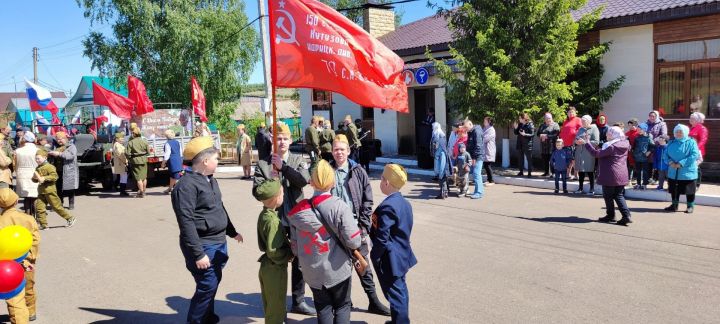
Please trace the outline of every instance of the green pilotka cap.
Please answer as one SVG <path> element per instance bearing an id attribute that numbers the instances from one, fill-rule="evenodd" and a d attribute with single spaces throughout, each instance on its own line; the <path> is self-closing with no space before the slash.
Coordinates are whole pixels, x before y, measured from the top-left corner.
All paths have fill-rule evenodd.
<path id="1" fill-rule="evenodd" d="M 281 186 L 280 180 L 273 179 L 264 181 L 259 185 L 258 185 L 254 191 L 254 197 L 259 201 L 264 201 L 274 197 L 279 193 Z"/>

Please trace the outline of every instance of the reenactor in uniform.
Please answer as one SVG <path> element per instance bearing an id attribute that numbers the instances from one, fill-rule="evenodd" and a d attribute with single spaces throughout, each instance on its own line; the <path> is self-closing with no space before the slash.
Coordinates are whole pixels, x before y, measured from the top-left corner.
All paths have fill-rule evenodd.
<path id="1" fill-rule="evenodd" d="M 256 195 L 257 188 L 264 181 L 270 179 L 278 179 L 283 187 L 284 197 L 282 206 L 277 209 L 282 224 L 289 234 L 289 225 L 287 218 L 291 209 L 298 203 L 304 199 L 303 189 L 308 183 L 310 176 L 307 163 L 302 155 L 290 152 L 289 148 L 292 141 L 292 135 L 288 126 L 283 123 L 277 123 L 278 128 L 276 141 L 277 151 L 264 159 L 260 159 L 257 164 L 254 177 L 253 195 Z M 292 263 L 291 277 L 292 299 L 292 305 L 291 312 L 308 315 L 315 315 L 315 309 L 305 302 L 305 282 L 297 260 L 295 258 Z"/>
<path id="2" fill-rule="evenodd" d="M 171 193 L 171 201 L 180 231 L 180 248 L 185 260 L 187 270 L 192 274 L 196 284 L 196 289 L 190 303 L 186 323 L 196 324 L 205 323 L 218 323 L 220 319 L 214 310 L 215 297 L 222 277 L 222 270 L 229 258 L 227 248 L 226 235 L 239 242 L 243 242 L 243 237 L 236 231 L 222 202 L 222 195 L 217 181 L 213 176 L 218 164 L 218 150 L 213 147 L 213 139 L 207 135 L 191 139 L 185 147 L 183 157 L 185 161 L 191 161 L 192 170 L 187 172 L 179 180 Z"/>
<path id="3" fill-rule="evenodd" d="M 264 207 L 259 216 L 257 225 L 258 243 L 259 249 L 263 254 L 258 261 L 261 263 L 259 274 L 265 319 L 265 323 L 272 324 L 282 324 L 286 319 L 286 311 L 287 273 L 288 263 L 294 258 L 287 235 L 276 210 L 283 205 L 283 191 L 279 180 L 264 180 L 255 190 L 255 198 L 263 203 Z"/>
<path id="4" fill-rule="evenodd" d="M 351 115 L 347 115 L 344 120 L 344 125 L 345 123 L 346 129 L 345 134 L 348 140 L 351 150 L 350 159 L 357 162 L 359 161 L 359 150 L 362 145 L 359 138 L 358 128 L 354 123 Z"/>
<path id="5" fill-rule="evenodd" d="M 55 166 L 47 162 L 48 152 L 43 149 L 39 149 L 36 154 L 36 161 L 38 166 L 32 179 L 35 182 L 39 183 L 38 190 L 38 199 L 34 201 L 37 214 L 37 218 L 40 226 L 40 230 L 48 229 L 46 205 L 49 203 L 53 211 L 54 211 L 68 222 L 66 227 L 72 227 L 76 221 L 76 218 L 70 215 L 64 208 L 58 195 L 55 183 L 59 179 Z"/>
<path id="6" fill-rule="evenodd" d="M 305 133 L 304 139 L 305 143 L 305 150 L 308 154 L 312 162 L 316 162 L 319 156 L 320 152 L 319 148 L 320 144 L 318 127 L 319 117 L 314 115 L 311 120 L 311 124 L 306 128 Z"/>
<path id="7" fill-rule="evenodd" d="M 4 209 L 0 217 L 0 229 L 12 225 L 18 225 L 27 229 L 32 234 L 33 242 L 30 251 L 22 262 L 22 265 L 25 270 L 25 279 L 26 283 L 24 291 L 14 297 L 7 300 L 8 310 L 11 322 L 16 324 L 27 323 L 36 319 L 36 296 L 34 287 L 35 281 L 34 276 L 35 265 L 37 258 L 40 238 L 38 226 L 33 217 L 17 210 L 18 195 L 12 190 L 4 186 L 0 191 L 0 208 Z"/>
<path id="8" fill-rule="evenodd" d="M 370 234 L 373 244 L 371 259 L 379 280 L 381 287 L 386 298 L 390 302 L 391 316 L 391 323 L 410 323 L 409 316 L 409 294 L 405 279 L 406 274 L 417 262 L 410 245 L 410 239 L 413 223 L 413 214 L 411 205 L 402 195 L 399 191 L 407 181 L 407 174 L 401 166 L 396 164 L 386 164 L 381 179 L 380 186 L 381 190 L 387 197 L 377 208 L 372 216 L 372 228 Z"/>
<path id="9" fill-rule="evenodd" d="M 324 120 L 323 129 L 320 134 L 320 145 L 321 157 L 328 162 L 332 161 L 332 143 L 335 137 L 335 133 L 332 128 L 331 120 Z"/>

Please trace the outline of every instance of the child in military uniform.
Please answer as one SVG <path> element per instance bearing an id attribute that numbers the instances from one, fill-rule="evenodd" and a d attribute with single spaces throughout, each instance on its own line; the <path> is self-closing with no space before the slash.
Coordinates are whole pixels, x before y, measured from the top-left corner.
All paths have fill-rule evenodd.
<path id="1" fill-rule="evenodd" d="M 70 215 L 63 207 L 57 192 L 55 184 L 59 177 L 56 170 L 55 166 L 47 162 L 48 151 L 43 149 L 39 149 L 36 154 L 35 158 L 38 166 L 33 177 L 33 181 L 39 183 L 38 190 L 38 198 L 35 203 L 40 230 L 48 229 L 46 205 L 49 203 L 53 210 L 59 215 L 67 221 L 66 227 L 72 227 L 76 221 L 76 218 Z"/>
<path id="2" fill-rule="evenodd" d="M 25 275 L 26 285 L 24 291 L 14 297 L 7 300 L 8 310 L 10 317 L 11 323 L 27 323 L 36 319 L 36 296 L 34 288 L 34 271 L 37 258 L 40 238 L 38 226 L 33 217 L 19 211 L 15 208 L 18 201 L 18 195 L 11 189 L 5 187 L 0 190 L 0 207 L 3 211 L 0 217 L 0 228 L 15 225 L 23 226 L 32 234 L 33 242 L 30 251 L 22 262 L 22 266 L 26 270 Z"/>
<path id="3" fill-rule="evenodd" d="M 411 205 L 402 195 L 399 191 L 405 184 L 407 180 L 407 174 L 401 166 L 396 164 L 386 164 L 381 179 L 380 186 L 381 190 L 387 197 L 377 208 L 372 216 L 373 224 L 370 233 L 373 245 L 371 252 L 371 258 L 384 294 L 390 303 L 391 315 L 391 323 L 409 323 L 409 294 L 405 279 L 406 274 L 417 262 L 410 245 L 410 239 L 413 223 L 413 214 Z"/>
<path id="4" fill-rule="evenodd" d="M 256 200 L 263 202 L 264 207 L 258 218 L 257 229 L 259 250 L 264 253 L 258 260 L 261 264 L 259 274 L 266 323 L 272 324 L 285 322 L 286 316 L 286 310 L 285 301 L 288 277 L 287 273 L 288 263 L 292 261 L 293 256 L 289 241 L 276 209 L 282 206 L 284 194 L 279 180 L 264 180 L 254 191 Z"/>

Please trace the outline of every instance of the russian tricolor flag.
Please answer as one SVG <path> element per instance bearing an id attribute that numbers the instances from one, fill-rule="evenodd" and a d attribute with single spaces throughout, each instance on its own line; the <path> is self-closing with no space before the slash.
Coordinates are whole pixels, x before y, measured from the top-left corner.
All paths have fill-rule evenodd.
<path id="1" fill-rule="evenodd" d="M 54 115 L 58 113 L 58 108 L 52 100 L 51 94 L 48 90 L 37 85 L 27 80 L 25 80 L 27 88 L 26 90 L 31 110 L 34 111 L 48 110 Z"/>

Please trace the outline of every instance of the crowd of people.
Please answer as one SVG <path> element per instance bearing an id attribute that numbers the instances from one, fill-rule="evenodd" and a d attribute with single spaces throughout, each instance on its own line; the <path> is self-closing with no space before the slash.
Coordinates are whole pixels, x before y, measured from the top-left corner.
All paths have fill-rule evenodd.
<path id="1" fill-rule="evenodd" d="M 648 114 L 647 121 L 640 123 L 636 117 L 626 123 L 619 122 L 609 125 L 606 114 L 599 114 L 595 120 L 589 115 L 578 117 L 574 106 L 567 109 L 567 118 L 561 125 L 554 121 L 552 114 L 544 113 L 543 123 L 537 128 L 527 113 L 520 114 L 513 126 L 518 154 L 518 176 L 533 177 L 533 151 L 536 138 L 540 143 L 542 177 L 555 177 L 555 194 L 568 194 L 567 181 L 576 179 L 579 185 L 574 194 L 595 195 L 596 183 L 601 186 L 607 209 L 607 215 L 599 219 L 606 222 L 615 221 L 613 202 L 617 203 L 623 218 L 617 224 L 624 225 L 631 223 L 629 210 L 624 199 L 624 189 L 646 190 L 653 185 L 655 190 L 668 191 L 671 196 L 671 204 L 665 211 L 677 211 L 681 196 L 685 194 L 687 203 L 686 213 L 692 213 L 694 209 L 695 192 L 700 185 L 701 174 L 699 166 L 703 161 L 709 131 L 704 125 L 705 116 L 699 112 L 692 113 L 689 118 L 689 127 L 680 123 L 669 134 L 667 124 L 658 111 L 652 111 Z M 485 117 L 483 127 L 474 126 L 470 119 L 455 123 L 448 142 L 440 124 L 434 122 L 431 145 L 435 164 L 435 174 L 440 186 L 439 200 L 447 198 L 450 190 L 447 179 L 452 174 L 458 187 L 459 195 L 467 195 L 475 199 L 481 198 L 483 191 L 482 168 L 487 176 L 486 186 L 494 183 L 490 165 L 495 159 L 495 131 L 492 117 Z M 469 174 L 475 180 L 475 193 L 467 194 Z"/>

